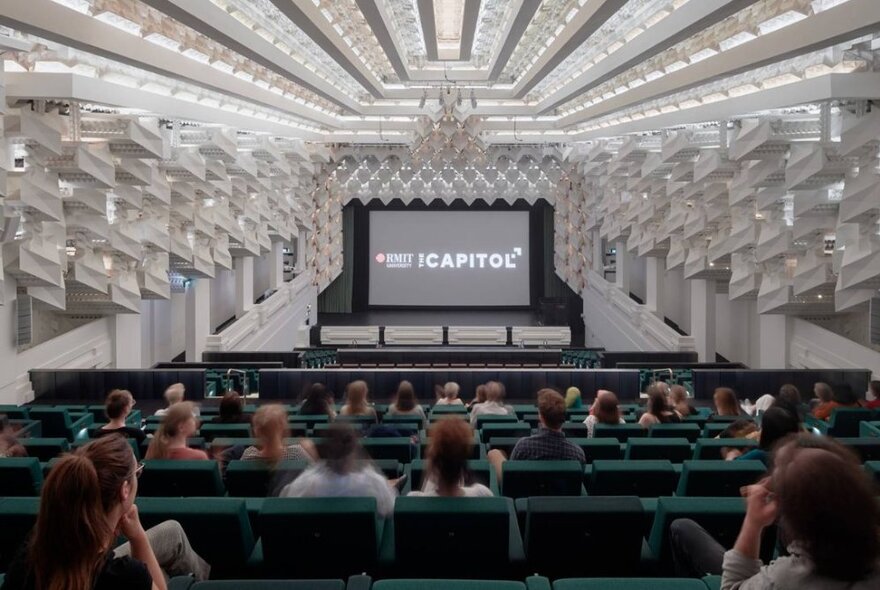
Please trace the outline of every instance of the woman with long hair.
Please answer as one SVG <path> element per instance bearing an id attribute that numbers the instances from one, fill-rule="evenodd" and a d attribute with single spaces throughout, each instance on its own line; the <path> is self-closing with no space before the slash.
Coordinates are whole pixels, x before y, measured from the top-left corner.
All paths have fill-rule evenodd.
<path id="1" fill-rule="evenodd" d="M 145 532 L 134 503 L 138 488 L 138 479 L 142 466 L 138 464 L 128 443 L 123 437 L 107 436 L 96 440 L 61 458 L 52 468 L 43 485 L 37 522 L 26 546 L 10 566 L 2 589 L 7 590 L 106 590 L 119 588 L 138 590 L 166 590 L 165 575 L 193 575 L 200 580 L 207 579 L 211 568 L 192 549 L 182 528 L 177 522 L 167 521 Z M 114 545 L 121 534 L 129 541 L 114 550 Z"/>
<path id="2" fill-rule="evenodd" d="M 388 415 L 411 415 L 419 417 L 423 422 L 426 418 L 425 413 L 422 407 L 418 402 L 413 386 L 409 381 L 404 380 L 400 382 L 396 393 L 394 402 L 388 407 Z"/>
<path id="3" fill-rule="evenodd" d="M 465 405 L 469 412 L 473 409 L 474 406 L 485 403 L 487 400 L 487 388 L 486 384 L 481 384 L 476 387 L 475 392 L 475 396 L 473 400 Z"/>
<path id="4" fill-rule="evenodd" d="M 824 403 L 813 411 L 813 415 L 818 419 L 829 420 L 835 408 L 859 408 L 859 399 L 849 384 L 841 383 L 833 387 L 832 399 L 829 403 Z"/>
<path id="5" fill-rule="evenodd" d="M 357 380 L 348 384 L 346 388 L 346 403 L 340 410 L 340 415 L 349 416 L 370 416 L 375 419 L 377 416 L 376 411 L 368 401 L 369 390 L 366 382 L 362 380 Z"/>
<path id="6" fill-rule="evenodd" d="M 480 497 L 493 495 L 490 489 L 481 484 L 466 485 L 468 474 L 468 461 L 472 453 L 474 441 L 474 432 L 466 421 L 453 418 L 445 418 L 440 420 L 431 428 L 427 453 L 428 469 L 421 491 L 410 492 L 410 496 Z"/>
<path id="7" fill-rule="evenodd" d="M 770 452 L 777 442 L 789 435 L 798 433 L 801 428 L 798 416 L 786 407 L 772 406 L 762 415 L 760 431 L 758 433 L 759 446 L 744 453 L 739 449 L 728 449 L 724 457 L 728 460 L 759 460 L 767 464 L 769 460 Z"/>
<path id="8" fill-rule="evenodd" d="M 713 400 L 715 407 L 715 412 L 712 416 L 727 417 L 734 417 L 742 415 L 736 393 L 733 389 L 725 387 L 720 387 L 715 389 L 713 396 Z"/>
<path id="9" fill-rule="evenodd" d="M 313 444 L 304 438 L 299 444 L 287 445 L 284 440 L 289 433 L 287 409 L 281 404 L 267 404 L 259 407 L 253 417 L 252 426 L 254 435 L 257 440 L 256 445 L 248 447 L 242 455 L 241 460 L 263 460 L 273 464 L 283 460 L 301 460 L 312 461 L 314 456 Z"/>
<path id="10" fill-rule="evenodd" d="M 239 424 L 250 423 L 250 417 L 244 414 L 244 400 L 238 392 L 234 391 L 228 391 L 222 396 L 219 406 L 219 414 L 214 423 L 229 424 Z"/>
<path id="11" fill-rule="evenodd" d="M 653 425 L 658 424 L 681 422 L 680 417 L 667 405 L 666 387 L 656 387 L 653 385 L 648 388 L 648 399 L 646 412 L 639 418 L 639 424 L 644 428 L 648 428 Z"/>
<path id="12" fill-rule="evenodd" d="M 327 415 L 331 421 L 335 418 L 336 414 L 333 402 L 333 397 L 329 390 L 321 383 L 314 383 L 308 389 L 298 411 L 299 415 Z"/>
<path id="13" fill-rule="evenodd" d="M 166 459 L 191 460 L 208 459 L 207 455 L 203 450 L 192 449 L 187 446 L 187 439 L 195 434 L 199 428 L 199 423 L 193 412 L 194 406 L 193 402 L 180 402 L 169 407 L 147 450 L 146 459 Z"/>
<path id="14" fill-rule="evenodd" d="M 591 412 L 584 421 L 587 428 L 589 438 L 593 438 L 596 424 L 607 424 L 611 425 L 624 424 L 625 422 L 620 412 L 618 398 L 613 392 L 606 390 L 599 390 L 596 400 L 591 408 Z"/>
<path id="15" fill-rule="evenodd" d="M 682 418 L 697 414 L 697 410 L 693 406 L 688 403 L 688 394 L 686 388 L 681 385 L 677 384 L 670 387 L 668 395 L 669 406 Z"/>

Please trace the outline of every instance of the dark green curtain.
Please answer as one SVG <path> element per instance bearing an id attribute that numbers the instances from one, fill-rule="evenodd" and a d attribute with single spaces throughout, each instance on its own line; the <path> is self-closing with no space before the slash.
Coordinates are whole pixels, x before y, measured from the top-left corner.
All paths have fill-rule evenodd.
<path id="1" fill-rule="evenodd" d="M 343 268 L 341 274 L 319 295 L 318 302 L 319 313 L 348 313 L 352 312 L 354 253 L 354 210 L 350 207 L 344 207 L 342 216 L 343 234 Z"/>

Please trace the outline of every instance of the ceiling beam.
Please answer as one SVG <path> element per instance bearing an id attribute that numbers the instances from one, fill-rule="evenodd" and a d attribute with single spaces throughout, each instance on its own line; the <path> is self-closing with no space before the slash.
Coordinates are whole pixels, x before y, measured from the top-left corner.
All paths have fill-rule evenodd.
<path id="1" fill-rule="evenodd" d="M 480 14 L 481 0 L 466 0 L 464 11 L 460 45 L 460 52 L 459 61 L 469 61 L 471 58 L 476 28 Z"/>
<path id="2" fill-rule="evenodd" d="M 679 9 L 634 39 L 549 97 L 539 103 L 538 108 L 543 114 L 561 105 L 621 73 L 699 32 L 746 8 L 759 0 L 701 0 L 683 9 Z"/>
<path id="3" fill-rule="evenodd" d="M 493 81 L 498 80 L 499 76 L 506 66 L 515 49 L 518 45 L 524 33 L 541 3 L 541 0 L 523 0 L 519 10 L 513 22 L 490 72 L 489 79 Z"/>
<path id="4" fill-rule="evenodd" d="M 320 25 L 322 21 L 327 22 L 315 8 L 313 3 L 300 0 L 270 0 L 289 20 L 309 37 L 335 61 L 344 69 L 375 98 L 381 98 L 382 94 L 379 81 L 374 80 L 372 74 L 365 74 L 358 64 L 359 61 L 343 42 L 339 47 L 324 31 Z"/>
<path id="5" fill-rule="evenodd" d="M 426 51 L 427 60 L 432 61 L 438 61 L 438 52 L 436 28 L 433 6 L 433 0 L 417 0 L 417 6 L 419 14 Z"/>
<path id="6" fill-rule="evenodd" d="M 387 27 L 381 12 L 375 0 L 355 0 L 358 6 L 372 30 L 393 68 L 401 81 L 409 81 L 409 76 L 408 71 L 395 44 Z"/>
<path id="7" fill-rule="evenodd" d="M 146 4 L 239 54 L 308 89 L 348 111 L 357 111 L 358 103 L 337 89 L 329 82 L 310 71 L 255 32 L 242 25 L 237 19 L 211 2 L 201 2 L 197 0 L 141 0 Z"/>
<path id="8" fill-rule="evenodd" d="M 515 97 L 521 98 L 565 60 L 579 47 L 584 43 L 628 1 L 626 0 L 595 0 L 582 7 L 572 23 L 581 19 L 580 25 L 559 47 L 555 47 L 564 36 L 560 36 L 548 50 L 544 53 L 536 64 L 536 68 L 531 68 L 530 73 L 522 80 L 517 83 L 518 89 L 515 93 Z"/>

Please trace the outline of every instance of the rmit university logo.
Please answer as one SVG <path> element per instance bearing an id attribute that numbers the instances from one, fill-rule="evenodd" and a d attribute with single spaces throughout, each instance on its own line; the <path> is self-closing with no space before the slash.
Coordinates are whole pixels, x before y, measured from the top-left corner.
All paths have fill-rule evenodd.
<path id="1" fill-rule="evenodd" d="M 384 264 L 386 268 L 401 269 L 405 269 L 412 268 L 413 265 L 414 253 L 383 253 L 379 252 L 375 257 L 376 262 L 380 264 Z"/>
<path id="2" fill-rule="evenodd" d="M 418 267 L 432 269 L 482 269 L 486 268 L 495 269 L 516 269 L 516 259 L 522 255 L 522 247 L 514 247 L 511 252 L 499 253 L 418 253 Z"/>

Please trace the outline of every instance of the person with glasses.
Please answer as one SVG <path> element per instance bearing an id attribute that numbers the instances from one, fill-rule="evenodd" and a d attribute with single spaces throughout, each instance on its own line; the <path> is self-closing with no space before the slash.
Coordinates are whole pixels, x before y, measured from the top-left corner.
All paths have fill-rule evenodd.
<path id="1" fill-rule="evenodd" d="M 167 590 L 165 575 L 192 575 L 198 580 L 208 579 L 211 567 L 193 551 L 180 524 L 174 521 L 167 521 L 145 531 L 134 503 L 138 489 L 138 477 L 144 467 L 137 463 L 128 442 L 121 436 L 108 436 L 96 440 L 61 458 L 52 468 L 43 485 L 37 521 L 29 539 L 9 566 L 2 590 Z M 124 536 L 128 542 L 114 549 L 118 536 Z"/>

